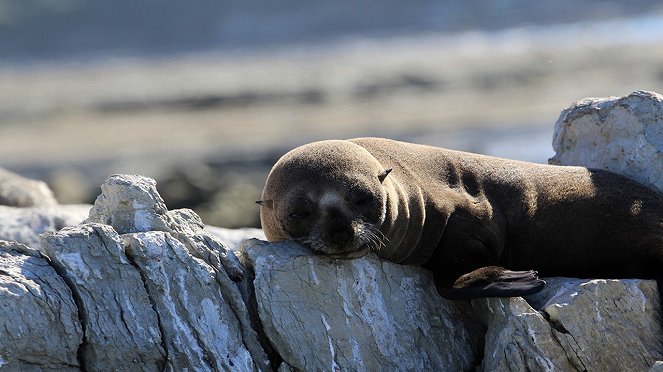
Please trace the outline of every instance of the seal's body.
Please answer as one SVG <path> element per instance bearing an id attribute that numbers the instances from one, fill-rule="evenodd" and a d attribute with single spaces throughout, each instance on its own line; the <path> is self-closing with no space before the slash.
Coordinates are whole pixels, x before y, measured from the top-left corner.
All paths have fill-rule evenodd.
<path id="1" fill-rule="evenodd" d="M 524 295 L 540 290 L 545 284 L 536 278 L 535 269 L 543 276 L 622 278 L 658 278 L 663 272 L 663 196 L 627 178 L 606 171 L 583 168 L 541 165 L 376 138 L 360 138 L 346 141 L 322 141 L 300 147 L 283 156 L 275 165 L 268 178 L 263 193 L 261 221 L 268 240 L 296 240 L 321 253 L 334 256 L 356 257 L 374 249 L 379 256 L 399 263 L 421 265 L 433 271 L 441 295 L 453 298 Z"/>

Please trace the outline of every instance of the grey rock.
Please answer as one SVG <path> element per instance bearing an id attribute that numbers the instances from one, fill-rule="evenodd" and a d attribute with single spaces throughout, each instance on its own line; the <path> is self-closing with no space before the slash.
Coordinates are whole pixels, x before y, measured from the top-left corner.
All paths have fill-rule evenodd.
<path id="1" fill-rule="evenodd" d="M 246 371 L 257 369 L 250 353 L 244 345 L 242 330 L 232 308 L 224 300 L 223 292 L 216 278 L 216 271 L 204 262 L 190 255 L 186 247 L 178 240 L 165 232 L 148 232 L 124 235 L 127 251 L 143 274 L 147 289 L 153 299 L 155 308 L 159 315 L 160 325 L 163 332 L 169 367 L 175 370 L 237 370 Z"/>
<path id="2" fill-rule="evenodd" d="M 65 228 L 59 232 L 42 234 L 42 250 L 51 260 L 54 266 L 70 286 L 79 308 L 85 336 L 81 351 L 85 370 L 154 370 L 162 368 L 166 361 L 165 353 L 161 344 L 161 335 L 158 319 L 144 285 L 141 274 L 125 256 L 123 244 L 119 236 L 110 226 L 98 224 L 87 224 Z"/>
<path id="3" fill-rule="evenodd" d="M 4 169 L 0 168 L 0 205 L 19 207 L 41 207 L 58 205 L 52 192 L 44 182 L 25 178 Z"/>
<path id="4" fill-rule="evenodd" d="M 58 206 L 20 208 L 4 206 L 0 206 L 0 239 L 17 241 L 33 248 L 39 248 L 39 235 L 48 231 L 57 231 L 66 226 L 76 225 L 84 220 L 87 216 L 91 205 L 56 205 Z"/>
<path id="5" fill-rule="evenodd" d="M 98 196 L 92 208 L 86 221 L 111 225 L 119 234 L 154 231 L 161 231 L 173 233 L 177 239 L 181 238 L 194 255 L 206 261 L 217 269 L 221 270 L 221 265 L 235 281 L 241 279 L 241 268 L 239 262 L 233 253 L 228 251 L 220 242 L 204 230 L 204 225 L 201 219 L 193 211 L 186 209 L 168 211 L 164 202 L 157 190 L 155 180 L 144 176 L 116 174 L 110 177 L 101 186 L 102 193 Z M 207 243 L 214 246 L 208 248 Z"/>
<path id="6" fill-rule="evenodd" d="M 487 329 L 485 340 L 484 358 L 480 368 L 484 371 L 550 371 L 554 370 L 571 371 L 577 370 L 569 361 L 564 351 L 552 334 L 551 327 L 541 314 L 530 306 L 520 297 L 512 298 L 495 298 L 472 300 L 476 315 L 484 319 Z"/>
<path id="7" fill-rule="evenodd" d="M 618 366 L 622 370 L 645 370 L 658 360 L 663 360 L 663 324 L 661 304 L 658 300 L 658 291 L 656 282 L 652 280 L 636 280 L 632 279 L 610 280 L 597 279 L 589 280 L 556 278 L 547 280 L 548 287 L 544 293 L 534 295 L 539 298 L 555 293 L 541 308 L 549 319 L 562 346 L 567 354 L 576 358 L 576 365 L 588 370 L 610 370 Z"/>
<path id="8" fill-rule="evenodd" d="M 606 169 L 632 178 L 659 191 L 663 191 L 663 116 L 663 96 L 654 92 L 636 91 L 624 97 L 596 98 L 588 98 L 577 102 L 563 111 L 556 123 L 553 138 L 553 145 L 556 155 L 549 160 L 549 164 L 564 165 L 578 165 L 594 168 Z"/>
<path id="9" fill-rule="evenodd" d="M 243 279 L 253 275 L 243 268 L 234 252 L 227 249 L 224 244 L 207 231 L 203 229 L 204 225 L 200 219 L 192 210 L 186 209 L 168 211 L 167 221 L 171 229 L 170 234 L 183 243 L 191 255 L 201 260 L 212 267 L 216 272 L 216 278 L 225 299 L 233 310 L 242 331 L 244 344 L 252 355 L 257 366 L 261 368 L 268 368 L 269 361 L 264 349 L 269 347 L 268 343 L 262 345 L 259 340 L 259 323 L 252 308 L 254 301 L 248 294 L 250 282 Z"/>
<path id="10" fill-rule="evenodd" d="M 70 289 L 44 258 L 36 251 L 16 242 L 0 241 L 0 370 L 78 370 L 79 366 L 77 352 L 83 338 L 83 334 L 76 307 Z"/>
<path id="11" fill-rule="evenodd" d="M 479 328 L 468 316 L 471 311 L 467 303 L 456 303 L 441 299 L 437 294 L 430 274 L 422 269 L 380 261 L 375 255 L 353 260 L 338 260 L 316 255 L 293 243 L 280 243 L 272 244 L 250 239 L 243 244 L 243 258 L 252 266 L 255 273 L 254 287 L 258 310 L 265 333 L 286 363 L 297 370 L 431 370 L 454 371 L 471 369 L 477 360 L 474 348 L 481 336 Z"/>
<path id="12" fill-rule="evenodd" d="M 199 216 L 189 209 L 168 211 L 156 188 L 156 182 L 150 178 L 134 175 L 113 175 L 101 186 L 102 194 L 97 198 L 87 221 L 108 224 L 119 231 L 125 232 L 124 238 L 131 249 L 131 257 L 141 269 L 143 276 L 147 279 L 145 256 L 150 252 L 142 244 L 144 235 L 130 235 L 137 233 L 155 231 L 167 233 L 168 247 L 181 245 L 190 257 L 186 263 L 191 271 L 196 265 L 213 270 L 215 287 L 220 291 L 222 300 L 230 311 L 223 321 L 235 324 L 240 329 L 242 343 L 237 345 L 225 344 L 227 348 L 246 348 L 253 360 L 252 365 L 258 369 L 266 369 L 269 365 L 269 361 L 253 327 L 247 307 L 238 286 L 232 281 L 240 281 L 243 276 L 243 270 L 235 254 L 227 249 L 221 242 L 204 229 L 204 225 Z M 213 368 L 224 365 L 229 366 L 239 361 L 228 353 L 212 357 L 207 352 L 203 360 Z M 203 291 L 206 287 L 199 288 L 200 281 L 178 284 Z M 205 346 L 207 351 L 215 351 L 221 341 L 217 340 L 210 346 Z M 203 368 L 199 360 L 194 362 L 186 356 L 187 363 Z M 153 292 L 153 303 L 159 301 L 158 293 Z M 171 342 L 170 338 L 166 337 L 166 342 Z M 200 326 L 195 326 L 194 329 L 199 330 Z M 212 285 L 206 282 L 205 286 Z"/>
<path id="13" fill-rule="evenodd" d="M 562 278 L 547 278 L 547 287 L 541 292 L 527 298 L 529 304 L 521 298 L 491 299 L 473 300 L 473 307 L 486 324 L 487 330 L 482 370 L 525 370 L 602 371 L 606 370 L 645 371 L 663 356 L 663 334 L 660 305 L 656 296 L 656 282 L 644 280 L 586 280 Z"/>
<path id="14" fill-rule="evenodd" d="M 169 230 L 166 218 L 167 209 L 163 200 L 156 190 L 156 183 L 153 179 L 138 175 L 112 175 L 101 186 L 102 193 L 98 196 L 89 214 L 88 222 L 96 222 L 112 226 L 120 234 L 153 231 L 165 231 Z"/>

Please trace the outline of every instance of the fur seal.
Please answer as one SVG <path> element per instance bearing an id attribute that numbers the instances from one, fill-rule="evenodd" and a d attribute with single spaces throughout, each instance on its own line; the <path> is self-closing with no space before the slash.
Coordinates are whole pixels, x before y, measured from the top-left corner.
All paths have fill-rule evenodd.
<path id="1" fill-rule="evenodd" d="M 542 165 L 378 138 L 321 141 L 299 147 L 287 153 L 275 164 L 267 178 L 261 201 L 261 224 L 269 241 L 295 240 L 322 254 L 340 257 L 357 257 L 373 251 L 383 258 L 399 263 L 424 266 L 433 272 L 438 290 L 443 297 L 459 299 L 527 295 L 541 290 L 545 284 L 537 275 L 589 278 L 653 278 L 658 280 L 660 290 L 663 270 L 663 197 L 641 184 L 611 172 L 581 167 Z"/>

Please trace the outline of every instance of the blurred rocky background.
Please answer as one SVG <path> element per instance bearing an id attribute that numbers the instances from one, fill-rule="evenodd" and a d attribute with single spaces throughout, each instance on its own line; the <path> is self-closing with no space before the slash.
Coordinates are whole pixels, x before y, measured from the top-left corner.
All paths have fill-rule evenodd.
<path id="1" fill-rule="evenodd" d="M 256 201 L 270 167 L 281 154 L 298 145 L 319 139 L 381 136 L 543 163 L 553 154 L 551 143 L 554 124 L 563 108 L 584 97 L 622 96 L 637 90 L 663 91 L 663 2 L 642 0 L 548 1 L 505 0 L 489 1 L 367 1 L 275 0 L 230 1 L 120 0 L 0 0 L 0 167 L 47 182 L 60 203 L 91 203 L 100 192 L 99 185 L 113 173 L 140 173 L 154 178 L 169 208 L 192 207 L 207 224 L 227 227 L 258 226 Z"/>

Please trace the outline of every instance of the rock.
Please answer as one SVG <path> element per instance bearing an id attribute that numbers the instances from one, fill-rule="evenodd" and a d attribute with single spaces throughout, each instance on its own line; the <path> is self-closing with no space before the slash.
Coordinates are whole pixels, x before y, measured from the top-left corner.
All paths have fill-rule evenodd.
<path id="1" fill-rule="evenodd" d="M 656 282 L 645 280 L 586 280 L 562 278 L 548 278 L 545 290 L 526 299 L 540 311 L 537 311 L 521 298 L 483 299 L 472 301 L 477 315 L 483 319 L 487 327 L 485 357 L 481 366 L 484 371 L 501 370 L 612 370 L 637 371 L 646 370 L 663 357 L 663 329 L 660 305 L 656 297 Z"/>
<path id="2" fill-rule="evenodd" d="M 85 225 L 46 236 L 43 243 L 46 252 L 74 247 L 74 252 L 87 251 L 91 253 L 80 258 L 67 253 L 53 260 L 63 267 L 63 276 L 81 277 L 81 272 L 95 272 L 95 255 L 106 256 L 105 250 L 112 247 L 111 259 L 120 261 L 123 266 L 127 262 L 141 279 L 140 290 L 132 287 L 123 290 L 145 292 L 158 321 L 161 360 L 154 354 L 139 356 L 140 368 L 151 368 L 152 362 L 178 370 L 189 368 L 200 370 L 237 369 L 241 370 L 268 369 L 269 361 L 252 326 L 248 310 L 238 287 L 232 280 L 242 280 L 243 270 L 236 256 L 219 241 L 203 229 L 204 224 L 193 211 L 186 209 L 168 211 L 157 191 L 155 180 L 135 175 L 114 175 L 101 187 L 102 193 L 96 200 Z M 90 300 L 90 311 L 105 311 L 114 307 L 106 304 L 113 297 L 103 292 Z M 76 240 L 80 229 L 87 231 L 91 229 L 103 238 L 95 238 L 93 234 L 82 240 L 105 247 L 79 246 L 66 239 Z M 77 288 L 73 292 L 95 293 L 85 287 L 85 279 L 71 283 Z M 147 309 L 142 316 L 145 325 L 154 323 Z M 118 269 L 114 269 L 119 278 L 127 276 Z M 122 231 L 122 243 L 118 243 L 117 231 Z M 118 340 L 126 338 L 125 334 L 113 335 Z M 112 319 L 117 310 L 108 315 Z M 121 254 L 116 252 L 122 246 Z"/>
<path id="3" fill-rule="evenodd" d="M 98 196 L 89 214 L 88 222 L 95 222 L 110 225 L 120 234 L 153 231 L 170 231 L 166 217 L 167 208 L 163 200 L 156 190 L 156 183 L 152 178 L 136 175 L 112 175 L 101 186 L 102 193 Z"/>
<path id="4" fill-rule="evenodd" d="M 91 205 L 56 205 L 58 206 L 20 208 L 4 206 L 0 206 L 0 239 L 6 240 L 17 241 L 36 249 L 39 247 L 39 235 L 48 231 L 57 231 L 66 226 L 76 225 L 81 222 L 87 217 Z"/>
<path id="5" fill-rule="evenodd" d="M 101 186 L 102 192 L 98 197 L 89 213 L 89 217 L 86 221 L 111 225 L 119 234 L 154 231 L 160 231 L 169 232 L 184 240 L 191 252 L 199 258 L 204 260 L 220 271 L 221 265 L 235 281 L 241 278 L 242 269 L 235 255 L 227 250 L 221 243 L 203 229 L 204 225 L 202 221 L 192 210 L 182 209 L 169 212 L 163 200 L 157 191 L 155 181 L 147 177 L 136 175 L 115 175 L 108 178 L 106 182 Z M 212 243 L 213 247 L 206 246 Z"/>
<path id="6" fill-rule="evenodd" d="M 55 206 L 57 202 L 52 192 L 44 182 L 29 179 L 25 178 L 1 168 L 0 169 L 0 205 L 19 207 L 38 207 Z"/>
<path id="7" fill-rule="evenodd" d="M 77 370 L 80 366 L 77 357 L 77 350 L 83 339 L 83 334 L 79 320 L 77 308 L 73 300 L 70 289 L 44 258 L 36 251 L 16 242 L 0 241 L 0 370 Z"/>
<path id="8" fill-rule="evenodd" d="M 551 370 L 573 371 L 577 370 L 570 362 L 564 350 L 552 335 L 551 327 L 541 314 L 530 306 L 520 297 L 512 298 L 496 298 L 473 300 L 473 306 L 478 317 L 483 318 L 487 327 L 485 338 L 484 358 L 480 368 L 484 371 L 536 371 Z"/>
<path id="9" fill-rule="evenodd" d="M 578 165 L 594 168 L 607 169 L 630 177 L 644 184 L 663 192 L 663 131 L 663 96 L 654 92 L 636 91 L 625 97 L 589 98 L 579 101 L 563 111 L 556 123 L 553 138 L 553 145 L 556 155 L 549 160 L 549 164 L 564 165 Z"/>
<path id="10" fill-rule="evenodd" d="M 128 253 L 140 269 L 160 320 L 160 327 L 163 332 L 165 348 L 170 368 L 174 370 L 229 370 L 250 371 L 257 368 L 250 353 L 244 345 L 242 330 L 232 308 L 226 301 L 216 277 L 216 271 L 204 262 L 191 256 L 184 245 L 166 232 L 148 232 L 124 235 Z"/>
<path id="11" fill-rule="evenodd" d="M 98 224 L 87 224 L 67 228 L 55 233 L 45 233 L 42 238 L 42 250 L 51 260 L 59 273 L 70 285 L 80 311 L 85 337 L 81 352 L 83 356 L 82 361 L 86 370 L 153 370 L 160 369 L 166 364 L 166 355 L 161 343 L 161 334 L 157 314 L 152 306 L 139 271 L 125 256 L 123 244 L 119 236 L 110 226 Z"/>
<path id="12" fill-rule="evenodd" d="M 437 294 L 430 274 L 426 270 L 381 261 L 373 255 L 361 259 L 339 260 L 318 256 L 293 243 L 268 244 L 257 240 L 245 241 L 242 251 L 244 260 L 251 265 L 255 273 L 254 287 L 258 310 L 264 331 L 284 361 L 296 370 L 443 370 L 454 371 L 471 369 L 477 361 L 476 347 L 481 337 L 480 328 L 467 317 L 471 310 L 467 303 L 457 303 L 441 299 Z"/>
<path id="13" fill-rule="evenodd" d="M 548 285 L 544 292 L 533 296 L 533 301 L 544 302 L 540 299 L 553 294 L 541 307 L 553 326 L 556 335 L 567 354 L 576 358 L 576 366 L 588 370 L 608 370 L 618 366 L 623 370 L 645 370 L 658 360 L 663 360 L 663 321 L 661 305 L 658 299 L 658 289 L 655 281 L 627 279 L 615 280 L 585 280 L 561 278 L 547 279 Z"/>
<path id="14" fill-rule="evenodd" d="M 663 372 L 663 361 L 657 361 L 649 370 L 649 372 Z"/>

